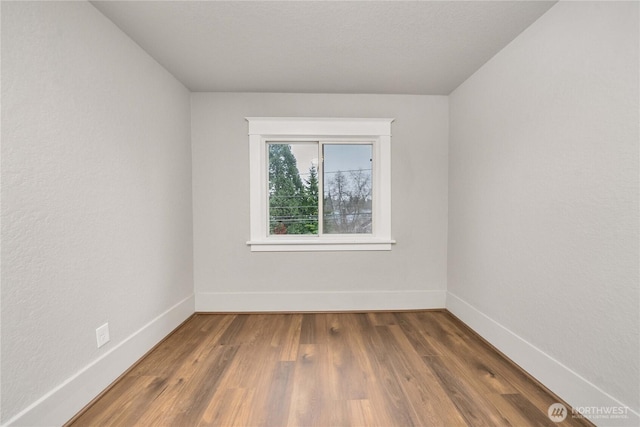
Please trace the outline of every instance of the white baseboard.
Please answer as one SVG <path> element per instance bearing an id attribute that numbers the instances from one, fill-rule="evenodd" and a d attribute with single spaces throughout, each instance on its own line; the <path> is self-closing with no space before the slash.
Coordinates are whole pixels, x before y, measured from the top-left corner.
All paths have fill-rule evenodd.
<path id="1" fill-rule="evenodd" d="M 194 295 L 192 294 L 152 320 L 106 353 L 82 369 L 78 373 L 71 377 L 8 421 L 4 426 L 56 426 L 64 424 L 77 413 L 153 347 L 190 316 L 194 313 Z"/>
<path id="2" fill-rule="evenodd" d="M 195 311 L 204 312 L 327 311 L 392 310 L 446 308 L 494 346 L 572 406 L 604 408 L 627 406 L 622 403 L 539 349 L 450 292 L 442 291 L 385 291 L 351 292 L 337 292 L 200 293 L 190 296 L 172 307 L 154 319 L 109 351 L 8 421 L 5 426 L 60 425 L 65 423 L 161 340 L 186 319 Z M 593 418 L 595 424 L 605 426 L 640 426 L 640 413 L 628 408 L 627 418 L 609 419 Z"/>
<path id="3" fill-rule="evenodd" d="M 266 312 L 289 311 L 343 311 L 388 310 L 435 309 L 445 308 L 446 290 L 437 291 L 345 291 L 323 292 L 236 292 L 196 293 L 195 307 L 197 312 Z"/>
<path id="4" fill-rule="evenodd" d="M 599 426 L 640 426 L 640 414 L 602 390 L 572 370 L 497 322 L 454 294 L 448 291 L 445 308 L 521 367 L 574 408 L 617 408 L 626 407 L 626 418 L 606 418 L 606 414 L 594 415 L 590 420 Z"/>

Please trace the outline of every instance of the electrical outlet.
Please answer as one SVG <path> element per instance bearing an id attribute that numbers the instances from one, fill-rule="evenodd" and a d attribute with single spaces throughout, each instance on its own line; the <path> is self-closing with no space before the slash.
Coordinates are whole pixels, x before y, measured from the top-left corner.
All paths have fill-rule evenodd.
<path id="1" fill-rule="evenodd" d="M 102 347 L 103 346 L 108 342 L 110 341 L 109 331 L 109 327 L 108 323 L 105 323 L 105 324 L 101 326 L 96 329 L 97 344 L 98 348 Z"/>

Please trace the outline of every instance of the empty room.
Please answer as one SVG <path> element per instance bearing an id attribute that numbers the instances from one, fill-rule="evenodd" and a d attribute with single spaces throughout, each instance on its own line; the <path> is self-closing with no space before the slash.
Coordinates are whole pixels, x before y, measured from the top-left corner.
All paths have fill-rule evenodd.
<path id="1" fill-rule="evenodd" d="M 628 1 L 1 1 L 1 101 L 0 426 L 43 426 L 639 426 L 640 415 L 640 3 Z"/>

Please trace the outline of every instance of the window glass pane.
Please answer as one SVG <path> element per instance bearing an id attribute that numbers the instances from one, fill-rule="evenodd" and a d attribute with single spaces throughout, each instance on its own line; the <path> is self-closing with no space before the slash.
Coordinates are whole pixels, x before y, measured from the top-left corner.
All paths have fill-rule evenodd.
<path id="1" fill-rule="evenodd" d="M 372 144 L 323 144 L 324 167 L 323 172 L 323 233 L 330 234 L 372 233 Z"/>
<path id="2" fill-rule="evenodd" d="M 269 201 L 269 234 L 318 234 L 318 180 L 317 171 L 318 143 L 272 143 L 268 144 L 269 154 L 269 181 L 268 185 Z"/>

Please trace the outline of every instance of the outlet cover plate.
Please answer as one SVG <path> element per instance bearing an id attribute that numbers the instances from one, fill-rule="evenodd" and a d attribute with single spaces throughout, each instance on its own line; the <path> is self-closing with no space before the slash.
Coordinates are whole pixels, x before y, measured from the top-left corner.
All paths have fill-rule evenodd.
<path id="1" fill-rule="evenodd" d="M 102 347 L 103 346 L 108 342 L 110 341 L 109 331 L 109 327 L 108 323 L 105 323 L 105 324 L 101 326 L 96 329 L 97 344 L 98 348 Z"/>

